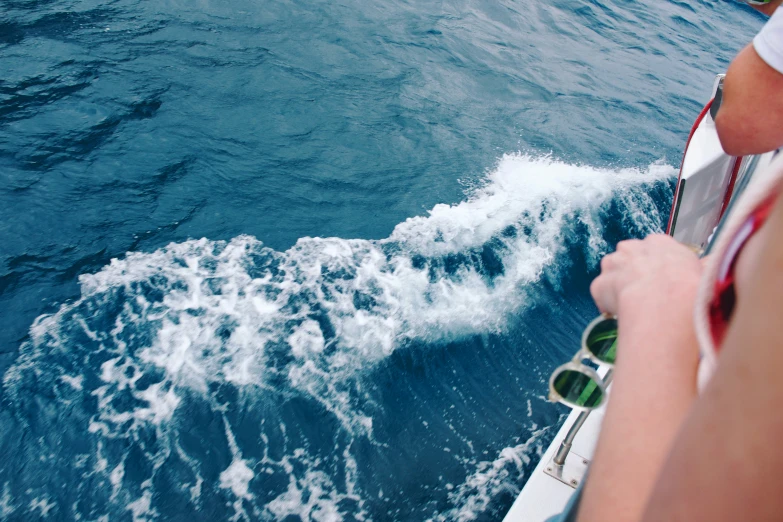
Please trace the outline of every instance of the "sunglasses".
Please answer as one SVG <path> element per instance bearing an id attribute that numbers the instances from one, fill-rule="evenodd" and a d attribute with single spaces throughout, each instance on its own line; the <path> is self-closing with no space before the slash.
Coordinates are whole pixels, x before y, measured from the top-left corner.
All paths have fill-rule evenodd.
<path id="1" fill-rule="evenodd" d="M 602 406 L 607 396 L 607 384 L 592 367 L 587 365 L 584 361 L 588 360 L 598 364 L 613 366 L 616 360 L 617 346 L 617 316 L 603 314 L 591 322 L 583 332 L 580 349 L 571 361 L 555 369 L 549 381 L 549 400 L 553 402 L 559 402 L 576 409 L 587 411 Z"/>
<path id="2" fill-rule="evenodd" d="M 744 2 L 750 5 L 755 5 L 760 6 L 765 5 L 771 2 L 771 0 L 744 0 Z"/>

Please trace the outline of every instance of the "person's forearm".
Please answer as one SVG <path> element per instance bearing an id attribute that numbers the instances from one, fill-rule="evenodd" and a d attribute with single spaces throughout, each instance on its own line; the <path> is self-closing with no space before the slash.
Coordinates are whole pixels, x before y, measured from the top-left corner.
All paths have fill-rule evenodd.
<path id="1" fill-rule="evenodd" d="M 713 522 L 730 522 L 745 520 L 756 522 L 779 521 L 783 512 L 783 477 L 779 472 L 783 464 L 783 449 L 779 446 L 783 423 L 779 410 L 783 399 L 783 328 L 779 325 L 783 311 L 783 210 L 783 199 L 778 202 L 763 228 L 748 240 L 736 264 L 736 283 L 737 301 L 714 375 L 692 408 L 662 471 L 648 505 L 644 520 L 648 522 L 706 520 Z"/>
<path id="2" fill-rule="evenodd" d="M 644 300 L 646 296 L 625 295 L 619 311 L 619 355 L 611 395 L 597 449 L 591 468 L 578 518 L 580 522 L 630 521 L 639 519 L 658 473 L 677 431 L 695 396 L 698 356 L 690 306 L 683 305 L 689 298 L 676 303 L 677 295 L 666 309 Z M 655 314 L 656 309 L 664 312 Z"/>

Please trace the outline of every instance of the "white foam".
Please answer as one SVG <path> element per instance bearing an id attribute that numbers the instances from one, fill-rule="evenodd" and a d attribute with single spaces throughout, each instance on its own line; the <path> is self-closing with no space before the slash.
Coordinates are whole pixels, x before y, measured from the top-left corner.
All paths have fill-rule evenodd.
<path id="1" fill-rule="evenodd" d="M 324 337 L 319 325 L 316 321 L 310 320 L 304 320 L 302 324 L 295 328 L 294 333 L 288 337 L 287 341 L 294 355 L 299 358 L 303 358 L 311 354 L 317 354 L 323 351 L 325 344 Z"/>
<path id="2" fill-rule="evenodd" d="M 457 489 L 449 494 L 449 500 L 454 507 L 446 512 L 438 515 L 429 520 L 437 522 L 467 522 L 477 519 L 479 515 L 485 513 L 491 502 L 501 493 L 509 493 L 516 497 L 519 491 L 517 485 L 523 477 L 523 467 L 531 462 L 531 454 L 539 458 L 544 450 L 539 438 L 549 429 L 545 428 L 535 431 L 527 441 L 516 446 L 504 448 L 494 461 L 484 461 L 476 464 L 475 469 Z"/>
<path id="3" fill-rule="evenodd" d="M 232 456 L 232 461 L 228 467 L 220 473 L 219 480 L 219 488 L 231 490 L 236 498 L 233 504 L 235 513 L 231 520 L 248 519 L 242 500 L 252 500 L 253 496 L 249 491 L 249 486 L 255 475 L 252 469 L 247 465 L 247 461 L 243 459 L 228 421 L 224 417 L 223 419 L 226 436 Z"/>
<path id="4" fill-rule="evenodd" d="M 16 511 L 16 506 L 14 505 L 13 498 L 11 494 L 8 481 L 3 485 L 3 493 L 1 498 L 0 496 L 0 518 L 5 519 Z"/>
<path id="5" fill-rule="evenodd" d="M 313 468 L 315 463 L 309 462 L 303 449 L 297 449 L 292 457 L 284 457 L 289 473 L 289 482 L 287 491 L 281 494 L 267 504 L 266 509 L 278 520 L 282 520 L 292 516 L 298 517 L 305 522 L 338 522 L 343 520 L 338 504 L 344 498 L 353 498 L 351 494 L 345 495 L 339 494 L 330 477 L 324 472 Z M 297 477 L 294 473 L 290 461 L 292 459 L 307 462 L 307 469 L 303 477 Z M 354 517 L 359 520 L 363 520 L 363 515 Z"/>
<path id="6" fill-rule="evenodd" d="M 254 473 L 247 465 L 244 459 L 234 458 L 228 468 L 220 473 L 220 487 L 226 489 L 230 489 L 236 497 L 249 499 L 253 497 L 249 493 L 249 483 L 254 477 Z"/>
<path id="7" fill-rule="evenodd" d="M 655 181 L 673 174 L 671 167 L 652 165 L 646 172 L 633 169 L 612 170 L 570 165 L 548 158 L 508 155 L 466 201 L 453 205 L 436 205 L 427 216 L 410 218 L 396 227 L 389 238 L 379 241 L 305 237 L 283 254 L 265 248 L 256 239 L 242 235 L 225 244 L 204 239 L 174 244 L 152 253 L 129 253 L 125 259 L 117 259 L 97 274 L 80 276 L 83 299 L 96 299 L 122 288 L 131 296 L 111 333 L 94 332 L 81 320 L 86 335 L 114 347 L 119 357 L 104 363 L 102 378 L 108 386 L 95 392 L 101 399 L 101 416 L 93 429 L 110 429 L 131 419 L 158 424 L 172 418 L 179 403 L 177 388 L 184 386 L 204 392 L 209 381 L 265 386 L 268 350 L 284 342 L 297 361 L 287 367 L 290 385 L 316 398 L 351 429 L 366 432 L 373 423 L 351 406 L 357 400 L 346 381 L 384 358 L 407 339 L 434 341 L 503 328 L 506 318 L 523 304 L 521 287 L 537 280 L 563 247 L 563 237 L 570 220 L 578 219 L 587 225 L 593 247 L 601 251 L 599 206 L 614 196 L 624 198 L 634 210 L 636 222 L 649 227 L 662 221 L 645 195 L 628 196 L 628 188 L 645 181 Z M 152 327 L 157 331 L 151 345 L 136 347 L 135 357 L 125 357 L 124 331 L 131 325 Z M 31 332 L 35 344 L 57 340 L 60 318 L 76 305 L 66 305 L 56 317 L 38 319 Z M 468 259 L 490 242 L 503 271 L 492 278 Z M 149 405 L 134 412 L 112 412 L 110 404 L 115 392 L 129 387 L 137 399 Z M 135 381 L 151 366 L 164 370 L 164 381 L 143 390 L 135 389 Z M 137 289 L 139 284 L 151 285 L 164 293 L 162 300 L 152 301 Z M 467 258 L 451 272 L 443 267 L 442 256 L 459 254 Z M 254 266 L 257 258 L 279 268 L 269 270 Z M 330 325 L 335 333 L 326 335 L 316 317 Z M 71 385 L 81 385 L 77 377 L 69 377 Z"/>
<path id="8" fill-rule="evenodd" d="M 148 522 L 155 519 L 155 511 L 151 508 L 152 500 L 152 495 L 149 489 L 145 489 L 140 497 L 134 501 L 127 504 L 126 509 L 131 512 L 133 522 Z"/>
<path id="9" fill-rule="evenodd" d="M 96 456 L 95 461 L 94 473 L 101 473 L 105 471 L 108 467 L 108 461 L 103 455 L 103 442 L 99 440 L 97 444 L 95 455 Z M 91 432 L 93 430 L 88 430 Z"/>
<path id="10" fill-rule="evenodd" d="M 149 404 L 149 408 L 139 408 L 134 413 L 135 417 L 142 420 L 148 420 L 154 424 L 159 424 L 171 418 L 180 401 L 173 388 L 164 391 L 164 384 L 158 383 L 138 392 L 138 396 Z"/>
<path id="11" fill-rule="evenodd" d="M 202 477 L 197 475 L 196 482 L 193 486 L 189 488 L 190 494 L 190 498 L 191 502 L 195 503 L 201 498 L 202 488 L 204 481 Z"/>
<path id="12" fill-rule="evenodd" d="M 52 503 L 47 496 L 44 496 L 40 498 L 34 498 L 30 503 L 29 507 L 30 511 L 38 510 L 42 518 L 48 518 L 50 512 L 57 504 Z"/>
<path id="13" fill-rule="evenodd" d="M 124 466 L 124 462 L 120 462 L 110 473 L 109 478 L 112 485 L 112 499 L 116 498 L 120 490 L 125 471 Z"/>
<path id="14" fill-rule="evenodd" d="M 152 485 L 151 481 L 146 480 L 141 484 L 142 488 L 141 496 L 132 502 L 129 502 L 125 507 L 126 510 L 131 512 L 131 516 L 134 522 L 151 522 L 152 520 L 156 520 L 158 514 L 152 506 L 152 492 L 150 489 Z"/>
<path id="15" fill-rule="evenodd" d="M 238 499 L 252 499 L 252 495 L 249 492 L 249 483 L 254 477 L 254 472 L 247 466 L 246 462 L 242 457 L 234 436 L 228 422 L 224 417 L 224 426 L 230 450 L 232 454 L 232 461 L 228 468 L 220 473 L 220 487 L 224 489 L 230 489 Z"/>
<path id="16" fill-rule="evenodd" d="M 85 428 L 98 439 L 95 472 L 110 474 L 112 485 L 119 461 L 101 455 L 101 439 L 132 439 L 140 429 L 153 429 L 163 444 L 169 444 L 165 431 L 175 424 L 187 394 L 205 398 L 214 412 L 221 410 L 209 394 L 212 384 L 252 388 L 262 394 L 300 394 L 318 402 L 353 436 L 372 437 L 373 421 L 360 379 L 408 340 L 432 343 L 503 329 L 508 318 L 524 307 L 525 290 L 553 266 L 576 222 L 586 231 L 589 254 L 596 261 L 603 250 L 601 205 L 619 198 L 631 214 L 624 217 L 643 230 L 654 230 L 664 221 L 639 185 L 673 176 L 673 168 L 655 164 L 646 169 L 599 169 L 521 155 L 506 155 L 463 203 L 435 206 L 428 214 L 401 222 L 387 239 L 303 238 L 285 252 L 275 252 L 253 237 L 241 236 L 225 242 L 203 239 L 174 243 L 151 253 L 130 253 L 123 259 L 116 259 L 96 274 L 80 275 L 81 299 L 62 306 L 55 315 L 39 317 L 31 328 L 30 339 L 4 381 L 12 399 L 23 380 L 41 370 L 38 360 L 56 351 L 66 361 L 56 377 L 75 390 L 94 396 L 99 409 Z M 305 474 L 289 471 L 289 488 L 265 508 L 279 518 L 292 514 L 307 520 L 340 520 L 337 503 L 346 497 L 362 503 L 353 488 L 356 464 L 346 467 L 347 483 L 337 488 L 317 463 L 298 453 L 269 466 L 286 466 L 288 458 L 303 462 Z M 219 478 L 219 486 L 233 492 L 238 516 L 251 495 L 255 464 L 242 456 L 227 426 L 233 458 Z M 451 492 L 467 513 L 480 510 L 482 498 L 493 496 L 495 465 L 490 463 L 478 469 L 473 480 Z M 126 507 L 137 521 L 154 516 L 150 487 Z M 84 361 L 90 353 L 105 354 L 98 379 L 82 377 Z M 196 470 L 191 496 L 200 497 L 203 480 Z M 162 453 L 154 465 L 162 465 L 166 457 Z"/>
<path id="17" fill-rule="evenodd" d="M 73 376 L 63 375 L 59 377 L 61 380 L 71 386 L 74 390 L 81 391 L 83 387 L 82 382 L 84 376 L 78 375 L 80 376 Z"/>

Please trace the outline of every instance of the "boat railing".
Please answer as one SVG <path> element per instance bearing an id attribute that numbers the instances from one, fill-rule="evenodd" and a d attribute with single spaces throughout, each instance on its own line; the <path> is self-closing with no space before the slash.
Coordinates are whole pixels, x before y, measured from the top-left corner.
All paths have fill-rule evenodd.
<path id="1" fill-rule="evenodd" d="M 586 471 L 587 466 L 590 462 L 585 458 L 576 454 L 572 460 L 567 460 L 572 448 L 574 441 L 590 414 L 590 409 L 580 413 L 574 421 L 566 435 L 561 442 L 557 450 L 544 470 L 547 474 L 568 485 L 575 488 L 579 485 Z M 603 379 L 607 387 L 611 384 L 613 369 L 608 369 L 603 377 Z"/>

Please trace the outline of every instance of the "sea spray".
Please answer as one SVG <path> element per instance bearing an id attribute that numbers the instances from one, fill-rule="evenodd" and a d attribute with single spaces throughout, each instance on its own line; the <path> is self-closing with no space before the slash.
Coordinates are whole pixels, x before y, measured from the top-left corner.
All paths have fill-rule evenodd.
<path id="1" fill-rule="evenodd" d="M 371 385 L 373 369 L 400 347 L 415 342 L 434 350 L 440 344 L 485 332 L 502 333 L 509 319 L 525 308 L 526 290 L 548 272 L 557 278 L 560 259 L 577 222 L 585 233 L 583 254 L 594 263 L 609 247 L 603 235 L 606 204 L 622 204 L 625 218 L 641 231 L 656 231 L 664 221 L 647 189 L 671 178 L 675 170 L 657 163 L 645 169 L 600 169 L 522 155 L 506 155 L 461 204 L 435 206 L 427 215 L 405 220 L 385 240 L 303 238 L 285 252 L 274 251 L 252 236 L 240 236 L 226 242 L 201 239 L 175 243 L 150 253 L 130 252 L 95 274 L 80 275 L 81 298 L 36 321 L 15 365 L 6 374 L 4 384 L 14 410 L 32 435 L 25 450 L 48 456 L 29 464 L 10 484 L 4 476 L 6 505 L 29 506 L 55 481 L 81 480 L 82 487 L 95 489 L 90 499 L 69 506 L 51 498 L 45 506 L 69 518 L 128 513 L 138 520 L 165 517 L 171 506 L 159 498 L 160 491 L 199 512 L 223 506 L 238 519 L 281 519 L 293 514 L 314 520 L 363 519 L 366 515 L 366 502 L 352 445 L 361 439 L 374 444 L 373 417 L 381 414 Z M 476 504 L 470 489 L 481 486 L 478 476 L 459 487 L 450 501 Z M 335 442 L 331 452 L 311 447 L 318 431 Z M 295 404 L 319 418 L 306 421 L 291 408 Z M 56 424 L 66 444 L 44 434 Z M 59 453 L 63 447 L 78 448 L 73 455 Z M 494 484 L 483 496 L 503 488 Z"/>

